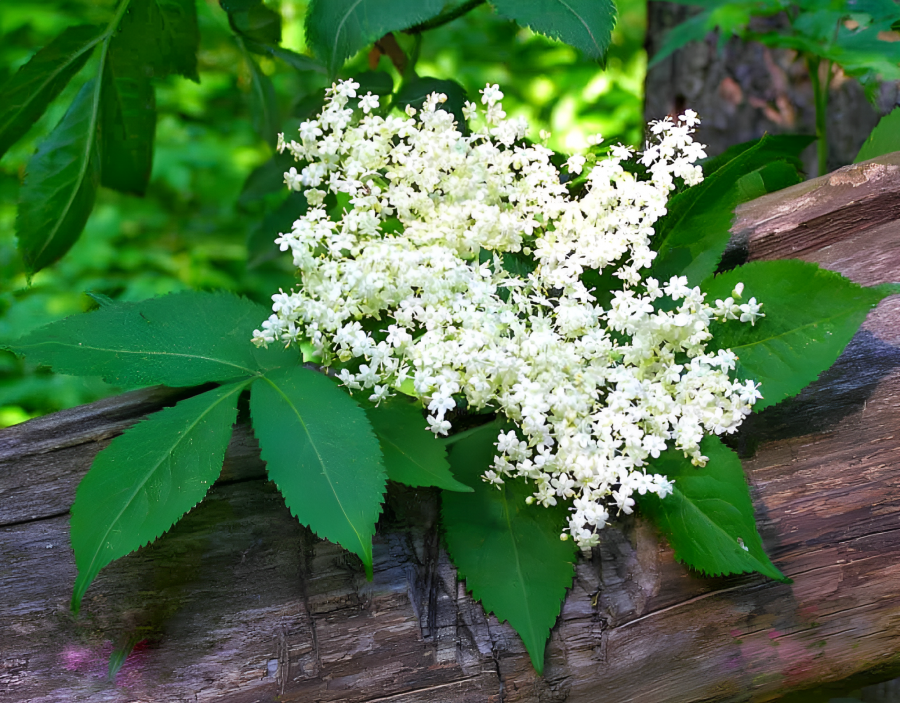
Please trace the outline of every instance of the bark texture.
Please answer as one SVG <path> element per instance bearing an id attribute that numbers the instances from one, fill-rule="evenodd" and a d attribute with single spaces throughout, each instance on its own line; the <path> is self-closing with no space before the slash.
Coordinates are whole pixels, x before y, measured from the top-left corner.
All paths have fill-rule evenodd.
<path id="1" fill-rule="evenodd" d="M 537 677 L 517 636 L 468 597 L 446 555 L 437 526 L 438 492 L 393 487 L 375 540 L 375 579 L 368 583 L 357 560 L 299 525 L 265 476 L 255 440 L 245 422 L 238 421 L 221 479 L 206 499 L 158 542 L 107 567 L 91 587 L 77 619 L 67 610 L 76 569 L 68 541 L 68 514 L 77 482 L 110 438 L 151 411 L 174 402 L 185 393 L 151 388 L 36 420 L 0 432 L 0 700 L 13 702 L 272 701 L 379 703 L 594 703 L 599 700 L 687 703 L 773 700 L 782 694 L 861 674 L 889 676 L 900 660 L 900 295 L 883 300 L 835 366 L 798 398 L 754 416 L 735 440 L 744 460 L 766 549 L 794 585 L 777 584 L 758 576 L 703 579 L 679 564 L 651 526 L 637 517 L 607 532 L 592 559 L 579 561 L 575 581 L 548 646 L 545 678 Z M 817 261 L 863 284 L 900 280 L 900 153 L 765 197 L 740 209 L 735 229 L 734 259 L 791 256 Z M 109 659 L 116 651 L 128 657 L 113 680 L 106 679 Z M 884 702 L 897 691 L 886 686 Z"/>
<path id="2" fill-rule="evenodd" d="M 690 44 L 648 70 L 645 86 L 645 118 L 649 120 L 680 114 L 687 108 L 695 109 L 703 121 L 697 132 L 697 140 L 707 145 L 710 155 L 717 155 L 732 145 L 760 137 L 765 133 L 815 134 L 815 113 L 812 88 L 805 62 L 791 50 L 770 49 L 759 43 L 728 39 L 720 49 L 718 33 L 712 32 L 703 41 Z M 875 106 L 869 103 L 860 84 L 836 70 L 832 78 L 827 123 L 829 150 L 828 170 L 833 170 L 853 161 L 866 138 L 881 116 L 898 104 L 898 84 L 893 82 L 883 83 Z M 648 2 L 647 52 L 651 59 L 662 46 L 668 31 L 695 12 L 693 8 L 666 2 Z M 813 176 L 818 172 L 814 145 L 803 154 L 807 173 Z M 775 28 L 784 22 L 776 18 L 757 20 L 759 29 Z"/>

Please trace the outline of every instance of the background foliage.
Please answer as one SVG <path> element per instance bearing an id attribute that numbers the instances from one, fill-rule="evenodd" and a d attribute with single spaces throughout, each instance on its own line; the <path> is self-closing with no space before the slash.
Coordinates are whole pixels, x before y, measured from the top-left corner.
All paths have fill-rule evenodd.
<path id="1" fill-rule="evenodd" d="M 288 260 L 262 257 L 279 227 L 272 213 L 284 196 L 242 190 L 249 174 L 272 157 L 272 143 L 258 133 L 273 123 L 254 109 L 253 93 L 260 85 L 217 0 L 198 0 L 200 39 L 199 84 L 177 75 L 156 81 L 157 119 L 155 153 L 149 186 L 143 198 L 101 188 L 82 237 L 61 261 L 35 274 L 29 287 L 15 237 L 16 206 L 26 162 L 60 119 L 86 77 L 96 74 L 98 58 L 95 54 L 24 138 L 13 145 L 0 161 L 0 345 L 44 324 L 97 306 L 83 291 L 130 302 L 181 289 L 229 289 L 264 304 L 273 289 L 293 282 Z M 510 114 L 525 115 L 537 130 L 552 131 L 551 147 L 568 151 L 586 146 L 588 135 L 598 132 L 634 145 L 642 139 L 641 104 L 646 57 L 642 49 L 646 4 L 641 0 L 618 2 L 619 18 L 605 70 L 573 48 L 523 29 L 484 6 L 424 36 L 417 68 L 419 75 L 455 79 L 473 94 L 488 81 L 501 84 L 507 96 L 503 103 Z M 114 0 L 61 0 L 38 3 L 7 0 L 0 5 L 0 85 L 68 26 L 106 23 L 113 14 Z M 98 379 L 57 375 L 0 350 L 0 427 L 87 402 L 123 390 Z M 309 98 L 329 82 L 325 73 L 295 71 L 288 63 L 269 56 L 253 56 L 261 72 L 270 78 L 284 130 L 309 110 Z M 300 53 L 307 51 L 303 23 L 308 3 L 299 0 L 278 0 L 266 4 L 282 15 L 282 46 Z M 366 69 L 370 58 L 362 51 L 341 71 L 344 76 Z M 377 67 L 400 77 L 385 55 Z M 405 47 L 412 40 L 401 35 Z"/>

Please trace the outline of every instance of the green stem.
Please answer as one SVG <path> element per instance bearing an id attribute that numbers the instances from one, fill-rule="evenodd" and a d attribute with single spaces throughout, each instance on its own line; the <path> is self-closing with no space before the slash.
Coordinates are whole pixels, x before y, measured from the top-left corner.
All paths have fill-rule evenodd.
<path id="1" fill-rule="evenodd" d="M 825 63 L 826 73 L 824 85 L 820 78 L 818 71 L 822 60 L 818 57 L 807 57 L 807 64 L 814 95 L 815 119 L 817 143 L 818 171 L 819 176 L 825 175 L 827 171 L 828 146 L 827 137 L 827 108 L 832 60 Z"/>
<path id="2" fill-rule="evenodd" d="M 485 3 L 487 0 L 469 0 L 458 6 L 440 14 L 426 21 L 405 30 L 405 33 L 417 35 L 425 31 L 442 26 L 464 15 L 473 9 Z"/>

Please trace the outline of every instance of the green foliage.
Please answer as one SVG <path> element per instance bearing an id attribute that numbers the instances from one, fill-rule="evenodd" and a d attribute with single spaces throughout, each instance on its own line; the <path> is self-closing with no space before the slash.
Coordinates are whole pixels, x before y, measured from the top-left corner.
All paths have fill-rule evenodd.
<path id="1" fill-rule="evenodd" d="M 773 149 L 769 144 L 771 137 L 765 136 L 724 163 L 718 164 L 701 183 L 679 193 L 670 199 L 666 215 L 656 224 L 656 237 L 660 243 L 657 257 L 651 269 L 651 275 L 664 282 L 675 274 L 687 276 L 690 285 L 696 285 L 715 271 L 731 235 L 730 231 L 735 209 L 738 204 L 758 196 L 793 184 L 799 181 L 794 165 L 788 160 L 773 162 Z"/>
<path id="2" fill-rule="evenodd" d="M 740 379 L 752 379 L 760 383 L 763 397 L 753 408 L 760 410 L 796 394 L 831 366 L 852 338 L 870 310 L 883 298 L 897 291 L 890 286 L 864 288 L 836 273 L 820 268 L 815 264 L 796 260 L 753 262 L 706 280 L 700 285 L 708 300 L 723 299 L 730 296 L 737 283 L 745 283 L 744 298 L 753 296 L 763 304 L 762 311 L 766 315 L 752 326 L 735 322 L 717 323 L 709 327 L 713 337 L 707 349 L 713 350 L 725 348 L 733 350 L 739 358 L 736 373 Z"/>
<path id="3" fill-rule="evenodd" d="M 119 13 L 124 12 L 113 36 L 112 46 L 120 42 L 123 50 L 132 53 L 131 62 L 145 64 L 152 77 L 161 78 L 175 74 L 199 82 L 198 68 L 196 56 L 200 40 L 196 9 L 196 0 L 122 0 L 118 7 Z"/>
<path id="4" fill-rule="evenodd" d="M 853 162 L 858 163 L 900 150 L 900 109 L 895 108 L 892 112 L 882 117 L 865 142 Z"/>
<path id="5" fill-rule="evenodd" d="M 284 355 L 296 358 L 295 354 L 255 349 L 248 341 L 253 331 L 268 314 L 265 308 L 235 295 L 186 292 L 140 302 L 105 306 L 91 313 L 69 317 L 36 330 L 8 347 L 13 351 L 63 373 L 100 376 L 109 382 L 127 386 L 162 384 L 175 387 L 227 381 L 245 375 L 249 376 L 282 363 Z"/>
<path id="6" fill-rule="evenodd" d="M 616 6 L 611 0 L 492 0 L 492 3 L 499 13 L 514 20 L 519 24 L 545 35 L 565 42 L 577 48 L 595 60 L 602 60 L 606 53 L 616 18 Z"/>
<path id="7" fill-rule="evenodd" d="M 368 578 L 372 579 L 372 539 L 384 496 L 386 477 L 379 445 L 364 412 L 349 396 L 321 374 L 301 367 L 270 371 L 253 385 L 250 403 L 254 432 L 261 443 L 261 456 L 266 461 L 268 474 L 278 487 L 293 515 L 322 537 L 338 543 L 361 558 Z"/>
<path id="8" fill-rule="evenodd" d="M 525 500 L 533 491 L 525 481 L 508 479 L 499 489 L 482 481 L 480 476 L 492 463 L 497 432 L 494 426 L 483 429 L 454 444 L 450 454 L 450 462 L 456 475 L 474 487 L 473 493 L 448 493 L 444 495 L 442 513 L 448 550 L 468 590 L 502 621 L 508 621 L 523 640 L 536 670 L 542 674 L 545 646 L 551 629 L 559 614 L 566 590 L 573 581 L 575 552 L 572 542 L 561 541 L 559 537 L 565 524 L 567 510 L 565 505 L 548 508 L 526 505 Z"/>
<path id="9" fill-rule="evenodd" d="M 710 459 L 705 467 L 697 468 L 676 449 L 668 450 L 652 463 L 652 471 L 663 474 L 674 481 L 674 492 L 663 500 L 651 492 L 639 498 L 640 507 L 655 523 L 673 548 L 677 559 L 706 574 L 713 576 L 755 571 L 779 581 L 791 583 L 772 563 L 764 551 L 755 523 L 753 508 L 742 466 L 738 457 L 715 436 L 709 435 L 701 443 L 701 452 Z"/>
<path id="10" fill-rule="evenodd" d="M 398 107 L 403 108 L 409 105 L 419 110 L 428 95 L 437 92 L 447 95 L 447 100 L 443 105 L 443 109 L 454 114 L 458 125 L 464 125 L 465 121 L 462 110 L 467 98 L 465 89 L 457 81 L 429 78 L 415 78 L 404 82 L 393 101 Z"/>
<path id="11" fill-rule="evenodd" d="M 77 614 L 84 593 L 101 569 L 112 561 L 154 541 L 203 498 L 219 474 L 237 413 L 237 399 L 246 381 L 217 388 L 155 413 L 128 430 L 97 455 L 90 470 L 79 485 L 72 510 L 71 536 L 78 572 L 72 599 L 72 608 Z"/>
<path id="12" fill-rule="evenodd" d="M 472 492 L 471 488 L 455 479 L 447 461 L 445 445 L 428 432 L 420 406 L 401 398 L 395 398 L 376 407 L 367 407 L 367 415 L 381 446 L 387 477 L 393 481 L 414 487 L 433 486 L 451 491 Z"/>

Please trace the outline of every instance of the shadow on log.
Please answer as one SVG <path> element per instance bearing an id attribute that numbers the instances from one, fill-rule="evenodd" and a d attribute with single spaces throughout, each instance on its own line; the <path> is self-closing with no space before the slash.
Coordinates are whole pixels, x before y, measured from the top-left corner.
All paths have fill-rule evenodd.
<path id="1" fill-rule="evenodd" d="M 367 583 L 357 559 L 298 525 L 265 475 L 253 434 L 242 420 L 236 426 L 222 478 L 206 499 L 158 542 L 106 567 L 89 590 L 78 619 L 67 609 L 76 569 L 68 540 L 68 513 L 77 483 L 109 439 L 148 413 L 175 402 L 186 392 L 149 388 L 0 431 L 0 698 L 4 701 L 221 701 L 229 703 L 264 701 L 424 703 L 589 703 L 609 699 L 653 702 L 762 701 L 857 674 L 892 674 L 900 659 L 900 296 L 883 300 L 832 370 L 798 398 L 755 416 L 733 441 L 743 453 L 766 549 L 794 585 L 778 584 L 757 576 L 706 579 L 688 572 L 639 516 L 606 531 L 591 560 L 579 560 L 574 584 L 548 646 L 545 678 L 536 676 L 518 637 L 466 595 L 440 541 L 438 492 L 392 486 L 374 545 L 375 579 Z M 865 284 L 900 280 L 900 197 L 900 153 L 762 198 L 740 209 L 734 230 L 749 259 L 795 255 L 815 261 Z M 112 653 L 128 654 L 113 681 L 106 679 Z"/>

